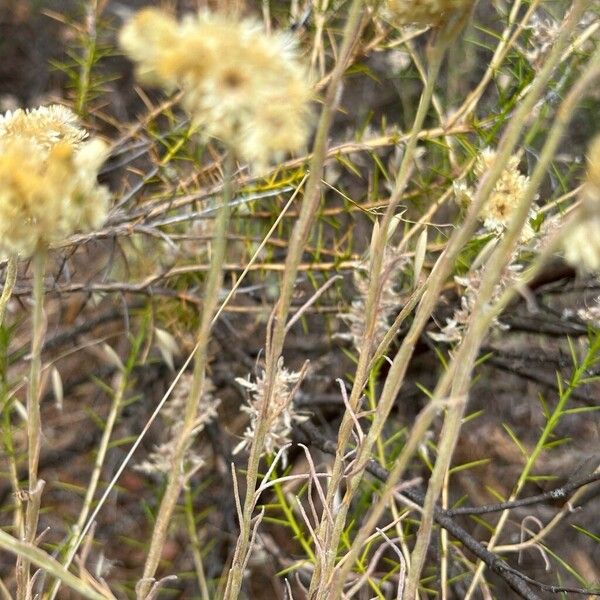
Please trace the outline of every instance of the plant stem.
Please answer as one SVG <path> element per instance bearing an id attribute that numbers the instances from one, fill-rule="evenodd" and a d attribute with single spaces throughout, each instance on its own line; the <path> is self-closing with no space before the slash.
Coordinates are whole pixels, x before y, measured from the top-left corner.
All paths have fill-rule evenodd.
<path id="1" fill-rule="evenodd" d="M 16 281 L 17 271 L 17 266 L 18 258 L 16 254 L 11 254 L 8 259 L 6 269 L 5 281 L 0 299 L 0 326 L 2 326 L 7 305 L 10 299 Z"/>
<path id="2" fill-rule="evenodd" d="M 199 588 L 201 596 L 201 600 L 210 600 L 210 596 L 207 583 L 202 557 L 200 540 L 196 528 L 196 524 L 194 516 L 193 499 L 190 491 L 187 487 L 184 492 L 186 521 L 188 533 L 192 548 L 192 554 Z"/>
<path id="3" fill-rule="evenodd" d="M 582 95 L 581 85 L 576 85 L 563 104 L 555 121 L 535 170 L 500 244 L 488 262 L 472 313 L 469 327 L 450 365 L 437 385 L 432 400 L 440 400 L 451 388 L 451 397 L 459 400 L 450 407 L 446 416 L 438 445 L 438 456 L 430 479 L 422 513 L 420 526 L 411 560 L 411 566 L 404 598 L 411 599 L 416 596 L 419 580 L 425 561 L 433 523 L 433 512 L 447 473 L 459 433 L 466 406 L 472 371 L 480 346 L 496 312 L 488 308 L 494 289 L 515 248 L 537 190 L 550 163 L 576 104 Z M 583 0 L 576 0 L 568 20 L 565 24 L 545 65 L 531 91 L 534 97 L 525 99 L 518 112 L 524 110 L 524 105 L 532 103 L 548 81 L 585 7 Z M 595 68 L 592 60 L 588 71 L 582 79 L 588 81 L 590 72 Z M 523 122 L 519 119 L 512 122 L 518 124 Z M 510 138 L 508 130 L 504 141 Z"/>
<path id="4" fill-rule="evenodd" d="M 28 472 L 29 476 L 25 524 L 24 541 L 30 544 L 34 543 L 36 536 L 39 513 L 40 499 L 44 481 L 38 480 L 38 470 L 41 441 L 40 399 L 41 389 L 41 354 L 45 332 L 44 311 L 44 279 L 47 249 L 40 245 L 32 256 L 33 282 L 32 339 L 31 348 L 31 357 L 27 396 Z M 17 564 L 17 596 L 19 600 L 26 598 L 29 583 L 29 561 L 20 555 Z"/>
<path id="5" fill-rule="evenodd" d="M 389 228 L 403 194 L 408 184 L 419 134 L 430 106 L 438 74 L 448 45 L 454 36 L 449 31 L 442 33 L 431 50 L 427 77 L 411 132 L 396 179 L 396 185 L 382 221 L 372 251 L 369 273 L 370 281 L 365 310 L 366 322 L 360 349 L 359 359 L 349 400 L 352 411 L 358 411 L 363 388 L 368 378 L 368 370 L 371 365 L 373 335 L 378 314 L 378 305 L 382 283 L 381 274 Z M 327 598 L 329 593 L 337 548 L 350 503 L 360 479 L 355 479 L 355 487 L 349 487 L 340 506 L 337 508 L 335 522 L 331 523 L 327 514 L 334 514 L 333 503 L 340 484 L 344 466 L 343 460 L 354 423 L 350 413 L 346 411 L 339 429 L 336 456 L 328 486 L 327 503 L 330 511 L 324 511 L 320 530 L 321 542 L 326 550 L 325 572 L 321 572 L 319 564 L 315 566 L 309 596 L 315 591 L 317 598 Z M 364 441 L 370 450 L 376 438 Z M 341 592 L 341 588 L 335 585 L 332 598 Z"/>
<path id="6" fill-rule="evenodd" d="M 250 539 L 252 514 L 255 506 L 255 493 L 258 477 L 259 465 L 268 424 L 267 417 L 273 389 L 278 360 L 282 353 L 286 331 L 285 329 L 299 265 L 316 216 L 321 197 L 321 181 L 327 150 L 329 132 L 339 100 L 339 94 L 342 78 L 351 55 L 352 48 L 359 35 L 364 7 L 362 0 L 353 0 L 348 13 L 339 58 L 333 71 L 321 113 L 314 143 L 309 175 L 298 219 L 293 229 L 289 243 L 280 295 L 275 311 L 273 334 L 267 339 L 265 373 L 265 400 L 258 420 L 256 432 L 250 451 L 246 479 L 246 492 L 240 526 L 240 531 L 224 596 L 226 600 L 235 600 L 239 597 Z"/>
<path id="7" fill-rule="evenodd" d="M 83 597 L 93 600 L 106 600 L 111 597 L 98 592 L 86 583 L 71 573 L 66 569 L 52 557 L 37 547 L 25 541 L 18 540 L 0 529 L 0 547 L 5 551 L 13 553 L 23 560 L 24 563 L 33 563 L 34 564 L 53 576 L 58 578 Z"/>
<path id="8" fill-rule="evenodd" d="M 106 455 L 114 427 L 121 408 L 127 384 L 127 378 L 124 373 L 120 373 L 117 388 L 114 394 L 110 410 L 103 432 L 91 477 L 77 522 L 73 528 L 66 550 L 66 556 L 63 562 L 65 568 L 69 568 L 76 553 L 80 534 L 85 524 L 91 509 L 100 478 Z M 57 580 L 51 590 L 48 596 L 49 600 L 54 600 L 61 584 L 60 580 Z"/>
<path id="9" fill-rule="evenodd" d="M 213 245 L 211 251 L 211 265 L 207 281 L 201 321 L 197 336 L 198 344 L 194 357 L 194 367 L 191 388 L 186 402 L 184 418 L 181 429 L 177 433 L 177 438 L 167 479 L 167 485 L 161 502 L 144 568 L 143 579 L 138 583 L 137 594 L 138 600 L 143 600 L 150 590 L 163 550 L 172 516 L 185 480 L 185 459 L 196 426 L 198 405 L 203 392 L 209 342 L 213 319 L 218 303 L 223 274 L 222 266 L 224 262 L 226 247 L 226 235 L 230 212 L 230 203 L 233 196 L 233 178 L 235 161 L 233 152 L 228 148 L 223 166 L 224 176 L 223 201 L 216 220 Z"/>
<path id="10" fill-rule="evenodd" d="M 15 530 L 20 537 L 24 536 L 23 525 L 23 503 L 19 493 L 19 484 L 18 471 L 15 456 L 11 424 L 10 396 L 7 378 L 8 358 L 8 342 L 4 348 L 5 355 L 1 359 L 2 367 L 0 371 L 0 412 L 3 416 L 3 442 L 6 456 L 9 463 L 10 478 L 15 498 L 15 506 L 13 522 Z M 8 258 L 5 275 L 5 280 L 0 300 L 0 327 L 2 327 L 6 309 L 16 282 L 18 257 L 16 254 L 11 254 Z"/>

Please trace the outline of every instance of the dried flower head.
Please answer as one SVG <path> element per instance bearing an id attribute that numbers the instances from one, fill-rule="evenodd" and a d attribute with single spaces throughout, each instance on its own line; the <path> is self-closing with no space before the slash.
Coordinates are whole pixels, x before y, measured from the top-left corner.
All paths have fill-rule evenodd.
<path id="1" fill-rule="evenodd" d="M 586 181 L 581 194 L 581 205 L 575 222 L 567 232 L 563 241 L 564 256 L 568 262 L 582 272 L 600 272 L 600 135 L 591 142 L 587 157 L 587 168 Z"/>
<path id="2" fill-rule="evenodd" d="M 460 300 L 459 307 L 454 312 L 452 317 L 446 320 L 446 325 L 437 332 L 429 331 L 428 335 L 437 342 L 451 343 L 461 341 L 469 324 L 472 311 L 476 303 L 485 268 L 481 267 L 461 277 L 454 277 L 455 281 L 463 290 Z M 499 281 L 496 285 L 490 303 L 492 304 L 500 297 L 504 290 L 515 282 L 522 269 L 522 265 L 513 262 L 504 271 Z M 496 328 L 504 329 L 508 328 L 495 317 L 493 324 Z"/>
<path id="3" fill-rule="evenodd" d="M 401 25 L 413 23 L 434 25 L 438 23 L 448 14 L 454 11 L 460 10 L 473 4 L 473 0 L 385 0 L 384 9 L 388 16 L 392 21 Z"/>
<path id="4" fill-rule="evenodd" d="M 9 111 L 0 116 L 0 139 L 22 137 L 35 140 L 39 145 L 47 149 L 60 142 L 66 143 L 72 146 L 78 146 L 88 136 L 87 131 L 79 126 L 77 115 L 69 109 L 57 104 L 33 109 Z"/>
<path id="5" fill-rule="evenodd" d="M 138 73 L 143 81 L 170 89 L 176 86 L 183 91 L 182 104 L 205 135 L 218 139 L 234 147 L 239 157 L 253 163 L 262 164 L 285 153 L 300 150 L 305 144 L 309 133 L 311 92 L 306 70 L 299 62 L 293 38 L 283 33 L 267 34 L 259 23 L 251 20 L 234 20 L 225 16 L 203 13 L 195 17 L 189 16 L 179 23 L 155 9 L 147 9 L 140 12 L 121 32 L 121 47 L 138 65 Z"/>
<path id="6" fill-rule="evenodd" d="M 525 190 L 530 179 L 519 171 L 520 157 L 516 155 L 509 158 L 507 167 L 501 174 L 480 213 L 479 217 L 486 229 L 499 235 L 503 233 L 508 225 L 515 210 L 523 199 Z M 481 153 L 477 159 L 474 170 L 476 176 L 480 180 L 492 166 L 496 158 L 496 152 L 487 147 Z M 475 192 L 463 182 L 457 182 L 454 187 L 455 195 L 458 205 L 467 206 L 472 202 Z M 529 241 L 535 235 L 532 228 L 528 221 L 523 228 L 522 235 L 522 241 Z M 537 214 L 537 207 L 533 205 L 528 218 L 533 219 Z"/>
<path id="7" fill-rule="evenodd" d="M 373 338 L 373 342 L 376 347 L 383 339 L 390 327 L 390 319 L 403 304 L 404 297 L 397 287 L 400 275 L 410 262 L 406 255 L 400 255 L 390 246 L 386 246 L 382 267 L 383 279 L 379 301 L 377 308 L 377 317 Z M 366 324 L 366 305 L 369 286 L 368 270 L 369 265 L 367 260 L 353 272 L 353 282 L 358 294 L 351 303 L 349 311 L 340 315 L 350 326 L 349 336 L 337 335 L 338 338 L 350 337 L 356 349 L 360 349 Z"/>
<path id="8" fill-rule="evenodd" d="M 124 51 L 136 64 L 136 75 L 143 84 L 162 86 L 171 89 L 177 85 L 174 70 L 169 68 L 170 52 L 178 47 L 180 39 L 177 22 L 167 13 L 161 10 L 153 8 L 146 8 L 139 11 L 134 18 L 121 30 L 119 39 L 121 47 Z"/>
<path id="9" fill-rule="evenodd" d="M 527 29 L 530 34 L 527 47 L 523 52 L 527 59 L 534 68 L 540 68 L 545 58 L 555 41 L 560 30 L 560 23 L 552 18 L 542 18 L 536 12 L 529 22 Z"/>
<path id="10" fill-rule="evenodd" d="M 37 136 L 25 136 L 21 131 L 28 129 L 24 127 L 17 135 L 8 134 L 0 138 L 0 252 L 30 256 L 39 245 L 46 246 L 63 240 L 77 230 L 87 230 L 99 227 L 105 218 L 108 207 L 109 194 L 106 188 L 97 185 L 96 179 L 99 168 L 106 157 L 107 147 L 99 140 L 73 144 L 66 141 L 59 141 L 48 147 L 47 140 L 40 143 Z"/>
<path id="11" fill-rule="evenodd" d="M 183 417 L 192 382 L 192 375 L 186 372 L 181 378 L 171 397 L 164 407 L 162 413 L 162 417 L 167 424 L 165 440 L 154 448 L 149 454 L 147 459 L 135 466 L 136 470 L 150 475 L 168 473 L 172 467 L 172 457 L 183 423 Z M 192 436 L 196 436 L 211 422 L 217 417 L 217 410 L 221 400 L 214 397 L 214 386 L 211 380 L 207 378 L 204 382 L 204 390 L 198 404 L 196 420 Z M 186 477 L 190 476 L 205 464 L 204 457 L 189 448 L 186 455 Z"/>
<path id="12" fill-rule="evenodd" d="M 262 449 L 266 453 L 277 452 L 291 441 L 291 434 L 294 422 L 304 422 L 308 417 L 298 414 L 293 405 L 293 399 L 306 373 L 308 363 L 305 363 L 299 372 L 290 371 L 283 367 L 283 359 L 281 358 L 278 363 L 271 399 L 266 416 L 267 422 L 267 432 Z M 255 382 L 251 382 L 250 379 L 237 378 L 236 382 L 247 390 L 247 405 L 242 406 L 242 410 L 250 415 L 250 422 L 244 433 L 242 441 L 235 448 L 233 452 L 235 454 L 246 448 L 250 447 L 255 437 L 259 418 L 263 409 L 265 398 L 266 372 L 262 371 L 256 378 Z M 284 465 L 286 458 L 285 453 L 283 459 Z"/>

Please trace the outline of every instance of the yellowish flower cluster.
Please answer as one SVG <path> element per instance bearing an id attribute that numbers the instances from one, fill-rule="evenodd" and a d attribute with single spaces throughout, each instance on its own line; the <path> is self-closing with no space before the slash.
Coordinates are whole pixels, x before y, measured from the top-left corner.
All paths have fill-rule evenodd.
<path id="1" fill-rule="evenodd" d="M 86 230 L 99 227 L 105 218 L 108 207 L 109 194 L 106 188 L 97 185 L 97 173 L 107 154 L 106 144 L 98 140 L 83 142 L 88 132 L 78 127 L 76 116 L 63 106 L 49 106 L 30 111 L 17 111 L 0 116 L 0 252 L 6 254 L 19 254 L 25 257 L 30 256 L 38 246 L 46 246 L 64 239 L 77 230 Z"/>
<path id="2" fill-rule="evenodd" d="M 565 260 L 582 272 L 600 272 L 600 135 L 590 145 L 587 158 L 587 173 L 586 182 L 582 191 L 580 212 L 577 225 L 573 226 L 565 237 L 563 244 Z"/>
<path id="3" fill-rule="evenodd" d="M 392 21 L 401 25 L 413 23 L 428 25 L 434 25 L 438 23 L 449 13 L 460 9 L 469 5 L 473 4 L 473 0 L 386 0 L 384 7 L 387 14 Z"/>
<path id="4" fill-rule="evenodd" d="M 79 126 L 77 116 L 69 109 L 61 105 L 51 105 L 28 110 L 18 109 L 0 116 L 0 139 L 19 137 L 34 139 L 36 143 L 44 148 L 49 149 L 59 142 L 64 142 L 76 147 L 87 138 L 87 131 Z"/>
<path id="5" fill-rule="evenodd" d="M 490 196 L 481 210 L 479 217 L 486 229 L 497 234 L 502 234 L 508 225 L 515 210 L 522 200 L 530 178 L 520 173 L 518 166 L 521 159 L 517 156 L 512 156 L 497 182 Z M 496 158 L 496 152 L 486 147 L 478 157 L 474 170 L 477 178 L 481 179 L 493 164 Z M 459 203 L 463 205 L 470 204 L 474 195 L 474 191 L 461 182 L 455 185 L 455 192 Z M 522 241 L 527 241 L 531 239 L 534 233 L 529 223 L 526 223 L 523 229 Z M 530 219 L 535 217 L 538 209 L 534 206 L 529 215 Z"/>
<path id="6" fill-rule="evenodd" d="M 299 63 L 293 38 L 281 33 L 266 34 L 259 23 L 249 20 L 237 21 L 217 14 L 201 13 L 178 22 L 158 9 L 146 9 L 139 12 L 122 30 L 120 38 L 121 47 L 130 58 L 137 63 L 137 74 L 141 81 L 170 90 L 178 88 L 183 91 L 183 106 L 206 136 L 217 138 L 232 146 L 241 159 L 261 165 L 304 147 L 309 133 L 311 91 L 305 68 Z"/>

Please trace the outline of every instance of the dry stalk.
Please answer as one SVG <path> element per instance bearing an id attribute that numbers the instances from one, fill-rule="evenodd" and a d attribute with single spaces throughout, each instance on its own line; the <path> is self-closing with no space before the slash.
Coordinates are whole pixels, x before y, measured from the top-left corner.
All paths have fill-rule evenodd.
<path id="1" fill-rule="evenodd" d="M 501 242 L 489 261 L 478 293 L 477 304 L 473 311 L 469 328 L 453 359 L 449 368 L 438 383 L 433 395 L 434 400 L 442 398 L 451 386 L 451 395 L 466 397 L 470 386 L 472 370 L 485 334 L 491 324 L 490 315 L 497 316 L 500 306 L 490 309 L 489 304 L 494 289 L 518 242 L 521 232 L 537 190 L 552 159 L 572 114 L 586 87 L 597 77 L 600 63 L 600 51 L 597 51 L 580 79 L 561 106 L 530 181 Z M 430 538 L 433 521 L 433 511 L 443 484 L 459 434 L 466 403 L 449 408 L 438 445 L 438 457 L 431 476 L 425 500 L 421 522 L 412 558 L 407 587 L 406 597 L 411 599 L 415 597 Z M 546 84 L 556 66 L 560 62 L 562 52 L 586 7 L 586 3 L 581 0 L 575 0 L 568 19 L 565 23 L 550 55 L 530 93 L 533 97 L 525 99 L 522 106 L 536 99 L 534 89 Z M 510 137 L 508 129 L 504 139 L 504 145 Z M 546 255 L 542 254 L 536 262 L 542 261 Z M 514 123 L 521 124 L 521 119 L 515 119 Z"/>
<path id="2" fill-rule="evenodd" d="M 44 482 L 38 479 L 38 470 L 41 441 L 40 399 L 41 391 L 41 354 L 45 332 L 44 309 L 44 280 L 47 252 L 46 248 L 40 245 L 32 257 L 33 279 L 33 300 L 31 357 L 27 396 L 27 429 L 28 451 L 28 471 L 29 475 L 25 521 L 24 541 L 29 544 L 35 544 L 41 496 Z M 19 555 L 17 563 L 17 600 L 25 600 L 30 582 L 29 561 L 24 555 Z"/>
<path id="3" fill-rule="evenodd" d="M 460 20 L 458 24 L 454 22 L 441 32 L 430 52 L 430 59 L 428 75 L 413 126 L 396 180 L 396 185 L 372 248 L 370 270 L 370 281 L 365 310 L 366 320 L 358 363 L 354 378 L 354 383 L 350 396 L 349 403 L 353 411 L 357 410 L 372 358 L 372 350 L 381 282 L 381 273 L 385 248 L 388 238 L 388 232 L 397 207 L 408 184 L 420 131 L 429 108 L 439 70 L 447 48 L 462 24 Z M 333 525 L 323 518 L 320 533 L 328 558 L 326 571 L 322 573 L 317 567 L 314 571 L 309 594 L 316 593 L 316 598 L 322 599 L 327 598 L 337 549 L 350 501 L 357 488 L 348 490 L 336 514 L 336 519 Z M 327 501 L 330 512 L 343 474 L 343 456 L 352 431 L 353 423 L 349 410 L 344 415 L 338 435 L 338 450 L 332 470 L 332 476 L 329 484 Z M 359 452 L 372 447 L 374 439 L 364 444 Z M 414 302 L 418 301 L 418 295 L 414 294 Z"/>
<path id="4" fill-rule="evenodd" d="M 255 493 L 261 456 L 268 423 L 267 417 L 277 371 L 277 365 L 283 349 L 286 324 L 299 264 L 314 221 L 321 195 L 321 179 L 327 153 L 328 134 L 339 99 L 341 82 L 351 51 L 360 31 L 364 8 L 362 0 L 353 0 L 349 10 L 338 60 L 334 69 L 323 106 L 315 140 L 309 178 L 307 182 L 298 220 L 295 225 L 290 239 L 279 300 L 276 309 L 276 313 L 272 337 L 267 340 L 267 349 L 265 371 L 265 400 L 258 420 L 255 437 L 251 446 L 247 469 L 245 497 L 240 525 L 240 531 L 224 596 L 226 600 L 236 600 L 239 596 L 242 584 L 244 569 L 249 551 L 252 526 L 252 515 L 255 504 Z"/>
<path id="5" fill-rule="evenodd" d="M 0 296 L 0 326 L 2 325 L 7 305 L 9 301 L 16 282 L 17 272 L 17 264 L 18 258 L 16 255 L 12 254 L 7 261 L 5 280 L 1 295 Z"/>
<path id="6" fill-rule="evenodd" d="M 115 424 L 121 409 L 127 385 L 127 376 L 121 372 L 118 377 L 118 382 L 109 413 L 103 432 L 93 470 L 80 513 L 67 544 L 65 558 L 63 562 L 65 568 L 69 568 L 75 556 L 77 550 L 79 537 L 89 516 L 97 489 L 106 456 Z M 62 582 L 57 580 L 51 590 L 48 600 L 54 600 Z"/>
<path id="7" fill-rule="evenodd" d="M 193 435 L 197 419 L 198 399 L 202 396 L 207 362 L 207 355 L 214 314 L 216 313 L 222 279 L 222 265 L 225 257 L 226 235 L 230 212 L 229 203 L 233 196 L 234 155 L 227 151 L 224 167 L 224 196 L 216 223 L 215 236 L 211 255 L 211 268 L 207 279 L 204 303 L 194 356 L 193 378 L 185 409 L 183 424 L 173 452 L 171 469 L 168 474 L 167 485 L 161 502 L 144 568 L 143 578 L 136 590 L 136 595 L 139 600 L 143 600 L 149 594 L 165 543 L 172 514 L 176 505 L 185 479 L 184 464 L 187 451 Z"/>

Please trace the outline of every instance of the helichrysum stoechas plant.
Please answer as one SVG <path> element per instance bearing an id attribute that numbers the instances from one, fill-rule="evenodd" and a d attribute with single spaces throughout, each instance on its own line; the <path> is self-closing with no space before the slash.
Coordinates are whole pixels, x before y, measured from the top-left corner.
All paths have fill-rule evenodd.
<path id="1" fill-rule="evenodd" d="M 522 199 L 530 178 L 521 173 L 519 169 L 520 158 L 516 155 L 511 157 L 506 168 L 502 173 L 488 199 L 480 212 L 479 217 L 486 229 L 500 236 L 505 231 L 516 208 Z M 481 180 L 491 167 L 496 159 L 496 152 L 486 147 L 477 158 L 474 171 L 477 179 Z M 475 192 L 463 182 L 458 182 L 455 186 L 455 192 L 458 203 L 465 206 L 470 204 Z M 528 222 L 523 228 L 522 241 L 527 241 L 533 237 L 533 230 Z M 530 219 L 535 217 L 537 213 L 535 205 L 530 212 Z"/>
<path id="2" fill-rule="evenodd" d="M 384 4 L 384 8 L 386 15 L 396 23 L 401 24 L 417 23 L 434 25 L 441 21 L 448 14 L 472 5 L 474 0 L 387 0 Z"/>
<path id="3" fill-rule="evenodd" d="M 566 235 L 563 243 L 565 260 L 583 272 L 600 272 L 600 135 L 591 144 L 588 152 L 586 181 L 582 191 L 580 213 L 577 222 Z"/>
<path id="4" fill-rule="evenodd" d="M 63 240 L 77 230 L 89 230 L 99 227 L 105 219 L 108 207 L 109 194 L 106 188 L 98 185 L 96 180 L 99 168 L 106 158 L 107 146 L 99 140 L 83 141 L 88 134 L 76 124 L 76 116 L 64 107 L 52 106 L 29 111 L 16 111 L 0 117 L 0 250 L 6 255 L 17 254 L 24 257 L 31 256 L 39 246 L 45 247 Z"/>
<path id="5" fill-rule="evenodd" d="M 18 528 L 20 537 L 32 545 L 37 537 L 39 503 L 43 485 L 37 475 L 41 444 L 41 417 L 40 413 L 41 379 L 41 352 L 44 335 L 44 321 L 43 314 L 45 258 L 48 247 L 52 244 L 62 241 L 77 230 L 88 230 L 99 226 L 105 219 L 108 207 L 109 194 L 107 189 L 97 184 L 98 171 L 107 154 L 107 146 L 99 140 L 86 142 L 87 132 L 79 126 L 76 116 L 65 107 L 56 105 L 32 110 L 9 112 L 0 117 L 0 256 L 8 256 L 10 263 L 15 263 L 17 256 L 33 258 L 33 296 L 31 356 L 27 395 L 27 411 L 28 493 L 30 500 L 25 516 L 25 523 L 20 520 Z M 25 597 L 30 585 L 28 561 L 20 556 L 17 571 L 18 598 Z"/>
<path id="6" fill-rule="evenodd" d="M 238 158 L 259 166 L 265 165 L 272 159 L 279 159 L 286 153 L 301 150 L 305 145 L 309 131 L 311 90 L 305 69 L 298 59 L 293 38 L 281 32 L 267 34 L 259 23 L 252 20 L 237 20 L 224 16 L 207 13 L 186 17 L 179 23 L 163 12 L 155 9 L 145 9 L 136 15 L 122 30 L 120 42 L 125 52 L 137 65 L 137 76 L 144 82 L 162 87 L 169 91 L 178 88 L 183 92 L 182 104 L 204 135 L 221 140 L 234 150 Z"/>

